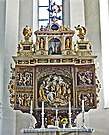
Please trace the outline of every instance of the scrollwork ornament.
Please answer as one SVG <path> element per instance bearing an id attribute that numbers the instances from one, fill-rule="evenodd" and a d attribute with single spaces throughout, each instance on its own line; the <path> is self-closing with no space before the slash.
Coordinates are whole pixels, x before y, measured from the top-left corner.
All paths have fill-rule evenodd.
<path id="1" fill-rule="evenodd" d="M 8 83 L 8 87 L 10 94 L 10 103 L 12 108 L 14 108 L 15 103 L 14 105 L 15 101 L 15 68 L 13 68 L 12 64 L 10 64 L 11 72 L 10 70 L 11 74 L 11 75 L 10 79 L 11 77 L 9 84 Z"/>

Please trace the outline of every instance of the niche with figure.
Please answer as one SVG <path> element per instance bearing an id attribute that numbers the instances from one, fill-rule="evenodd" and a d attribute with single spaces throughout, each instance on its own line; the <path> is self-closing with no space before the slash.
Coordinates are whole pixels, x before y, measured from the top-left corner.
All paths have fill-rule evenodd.
<path id="1" fill-rule="evenodd" d="M 48 45 L 48 54 L 51 55 L 60 55 L 61 53 L 61 41 L 57 38 L 51 38 L 53 39 L 49 40 Z"/>
<path id="2" fill-rule="evenodd" d="M 72 42 L 71 37 L 66 37 L 65 42 L 65 49 L 71 49 L 71 46 Z"/>
<path id="3" fill-rule="evenodd" d="M 42 37 L 40 37 L 39 42 L 39 48 L 40 50 L 44 50 L 45 48 L 45 39 Z"/>

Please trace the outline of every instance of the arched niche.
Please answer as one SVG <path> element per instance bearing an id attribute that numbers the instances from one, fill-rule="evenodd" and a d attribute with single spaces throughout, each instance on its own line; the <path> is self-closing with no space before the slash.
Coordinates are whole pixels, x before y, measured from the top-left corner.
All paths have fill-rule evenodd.
<path id="1" fill-rule="evenodd" d="M 53 38 L 49 40 L 48 45 L 48 54 L 51 55 L 60 55 L 61 53 L 61 41 L 57 38 Z"/>

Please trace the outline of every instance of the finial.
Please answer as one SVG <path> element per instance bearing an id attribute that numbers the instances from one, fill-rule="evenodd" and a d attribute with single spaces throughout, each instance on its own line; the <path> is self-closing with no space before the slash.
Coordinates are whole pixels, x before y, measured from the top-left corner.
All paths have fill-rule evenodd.
<path id="1" fill-rule="evenodd" d="M 25 39 L 28 40 L 32 35 L 32 30 L 27 24 L 26 26 L 23 30 L 23 34 Z"/>
<path id="2" fill-rule="evenodd" d="M 87 31 L 85 27 L 80 25 L 74 27 L 76 28 L 74 29 L 78 30 L 78 34 L 77 37 L 78 35 L 80 39 L 84 39 L 85 34 L 86 36 L 86 31 Z"/>

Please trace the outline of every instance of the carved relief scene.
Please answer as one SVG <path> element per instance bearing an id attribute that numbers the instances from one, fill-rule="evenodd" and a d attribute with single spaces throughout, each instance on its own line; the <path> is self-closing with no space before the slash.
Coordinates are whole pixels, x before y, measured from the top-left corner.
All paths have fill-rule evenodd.
<path id="1" fill-rule="evenodd" d="M 94 85 L 94 71 L 95 73 L 94 69 L 94 65 L 89 65 L 91 66 L 87 65 L 89 66 L 79 66 L 76 68 L 77 80 L 77 86 L 85 85 L 83 86 L 87 85 L 85 86 L 90 85 L 88 86 L 93 85 Z"/>
<path id="2" fill-rule="evenodd" d="M 68 106 L 68 101 L 72 99 L 73 101 L 73 79 L 71 73 L 72 75 L 71 71 L 71 67 L 67 68 L 69 67 L 63 66 L 52 66 L 48 67 L 37 68 L 37 71 L 39 71 L 39 73 L 36 73 L 37 78 L 37 82 L 38 100 L 40 103 L 43 99 L 45 103 L 45 107 L 48 106 L 48 107 L 51 106 Z M 41 70 L 41 74 L 40 72 Z"/>
<path id="3" fill-rule="evenodd" d="M 15 101 L 14 108 L 18 109 L 21 108 L 29 110 L 31 102 L 32 99 L 33 101 L 33 84 L 34 76 L 33 78 L 34 74 L 33 76 L 34 72 L 34 68 L 30 67 L 21 66 L 23 67 L 16 66 L 15 71 L 15 86 L 16 90 L 14 94 L 15 98 L 14 96 Z"/>

